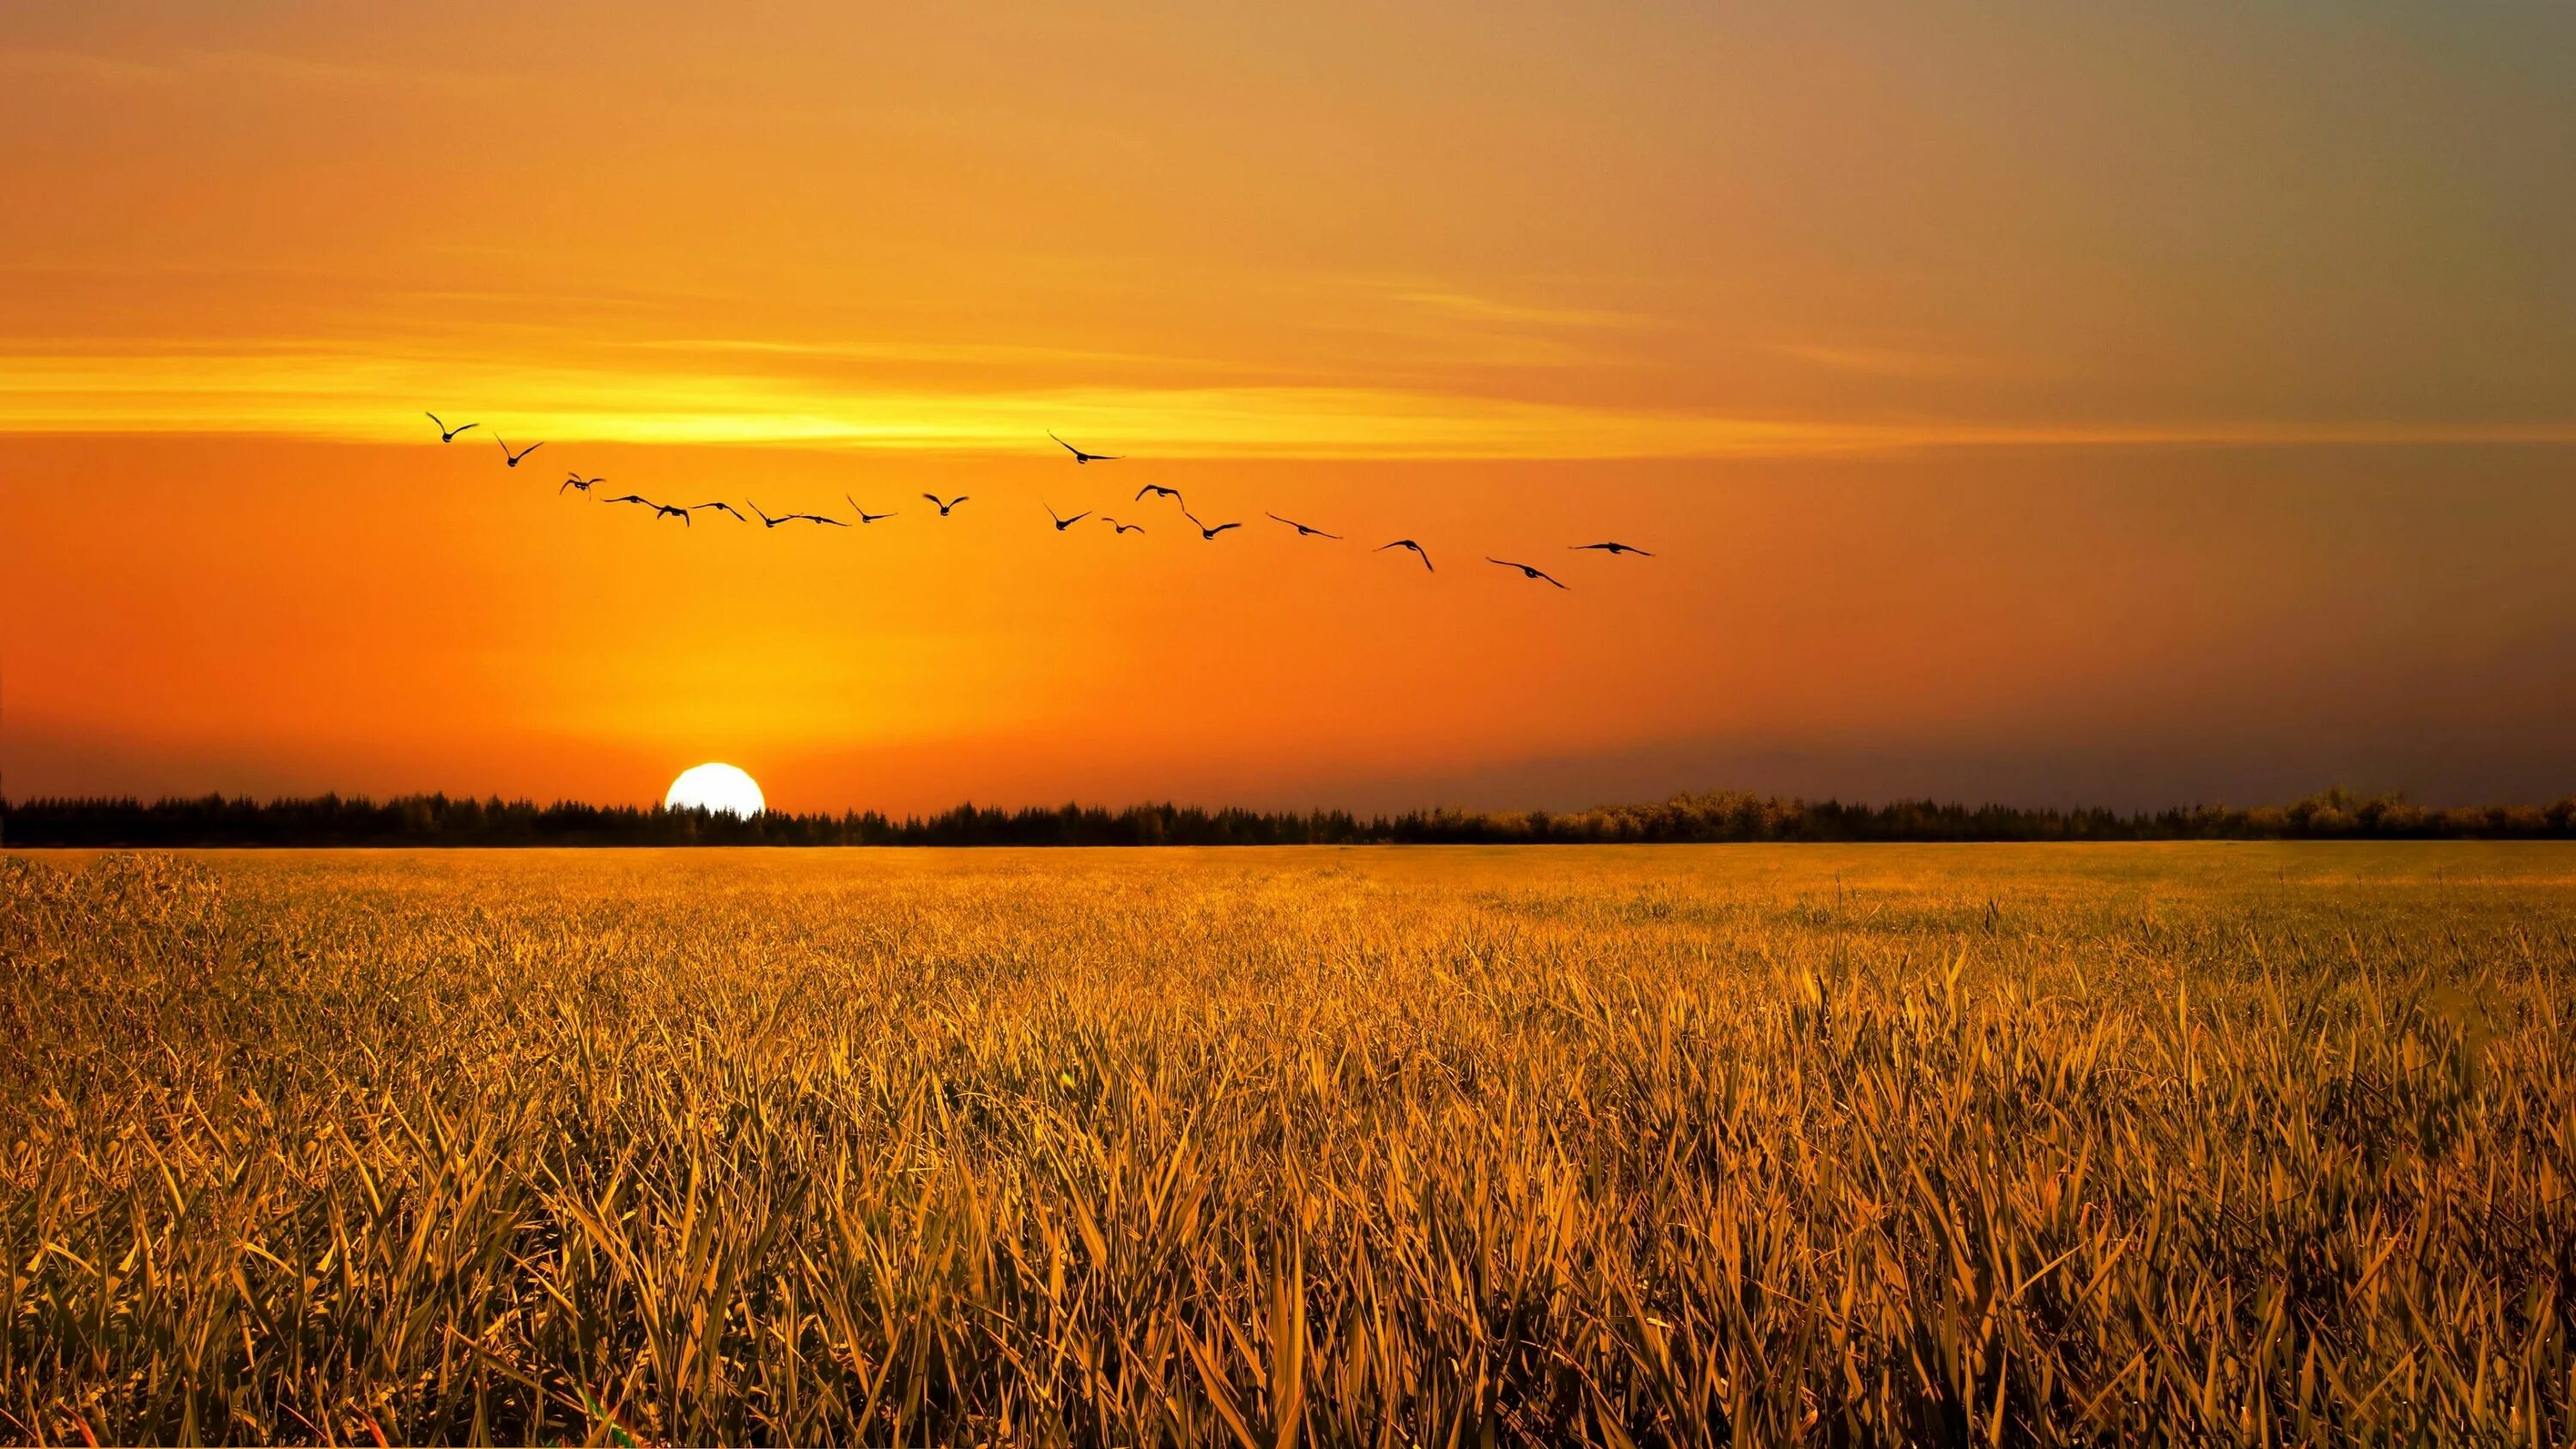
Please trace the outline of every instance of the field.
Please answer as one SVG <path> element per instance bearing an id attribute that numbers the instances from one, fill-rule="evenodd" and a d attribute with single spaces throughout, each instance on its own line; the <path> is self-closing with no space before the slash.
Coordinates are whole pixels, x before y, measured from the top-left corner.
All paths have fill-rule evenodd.
<path id="1" fill-rule="evenodd" d="M 1233 1444 L 2239 1442 L 2576 1441 L 2576 1367 L 2565 1322 L 2576 1281 L 2576 846 L 2315 844 L 1007 852 L 368 853 L 0 859 L 1 1434 L 31 1440 L 1027 1442 Z"/>

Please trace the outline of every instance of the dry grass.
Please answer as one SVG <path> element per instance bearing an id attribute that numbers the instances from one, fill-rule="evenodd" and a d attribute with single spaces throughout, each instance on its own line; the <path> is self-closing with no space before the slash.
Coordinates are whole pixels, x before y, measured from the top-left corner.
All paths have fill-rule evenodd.
<path id="1" fill-rule="evenodd" d="M 2323 845 L 1009 853 L 325 855 L 0 863 L 1 1432 L 47 1439 L 1234 1443 L 2449 1441 L 2568 1444 L 2576 1433 L 2570 1349 L 2576 848 Z"/>

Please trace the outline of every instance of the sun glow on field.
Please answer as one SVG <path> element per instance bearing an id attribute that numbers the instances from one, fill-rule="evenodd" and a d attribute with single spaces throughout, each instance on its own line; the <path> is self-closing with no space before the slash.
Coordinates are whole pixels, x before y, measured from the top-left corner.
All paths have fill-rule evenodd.
<path id="1" fill-rule="evenodd" d="M 766 802 L 758 785 L 746 772 L 730 764 L 708 763 L 687 769 L 673 782 L 664 800 L 665 809 L 701 809 L 748 818 L 762 813 Z"/>

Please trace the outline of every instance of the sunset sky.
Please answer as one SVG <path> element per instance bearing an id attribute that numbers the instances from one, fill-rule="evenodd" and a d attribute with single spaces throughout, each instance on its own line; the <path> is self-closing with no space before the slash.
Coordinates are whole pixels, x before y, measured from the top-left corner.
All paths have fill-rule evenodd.
<path id="1" fill-rule="evenodd" d="M 929 809 L 962 800 L 1566 807 L 1710 788 L 2145 805 L 2279 799 L 2339 781 L 2448 803 L 2576 793 L 2576 7 L 2561 4 L 1241 5 L 16 4 L 0 23 L 0 762 L 7 795 L 414 790 L 646 801 L 699 760 L 742 764 L 783 808 Z M 555 491 L 568 467 L 661 500 L 901 515 L 863 530 L 680 525 Z M 1203 543 L 1149 481 L 1244 529 Z M 1144 522 L 1145 534 L 1046 527 L 1047 506 Z M 1077 469 L 1045 432 L 1127 459 Z M 1563 593 L 1483 561 L 1490 554 L 1551 569 Z M 1655 550 L 1651 560 L 1567 551 L 1602 538 Z M 483 426 L 442 446 L 422 410 Z M 1267 509 L 1350 537 L 1298 540 Z M 544 449 L 505 470 L 491 434 Z M 1419 538 L 1438 572 L 1376 544 Z M 939 520 L 923 491 L 973 497 Z"/>

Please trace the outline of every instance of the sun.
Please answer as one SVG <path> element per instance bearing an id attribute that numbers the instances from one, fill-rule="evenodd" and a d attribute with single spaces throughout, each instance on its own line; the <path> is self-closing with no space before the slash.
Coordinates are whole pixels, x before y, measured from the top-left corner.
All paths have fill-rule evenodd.
<path id="1" fill-rule="evenodd" d="M 672 784 L 663 803 L 667 810 L 702 809 L 747 818 L 761 814 L 765 807 L 764 795 L 752 777 L 738 767 L 721 763 L 705 763 L 683 771 Z"/>

